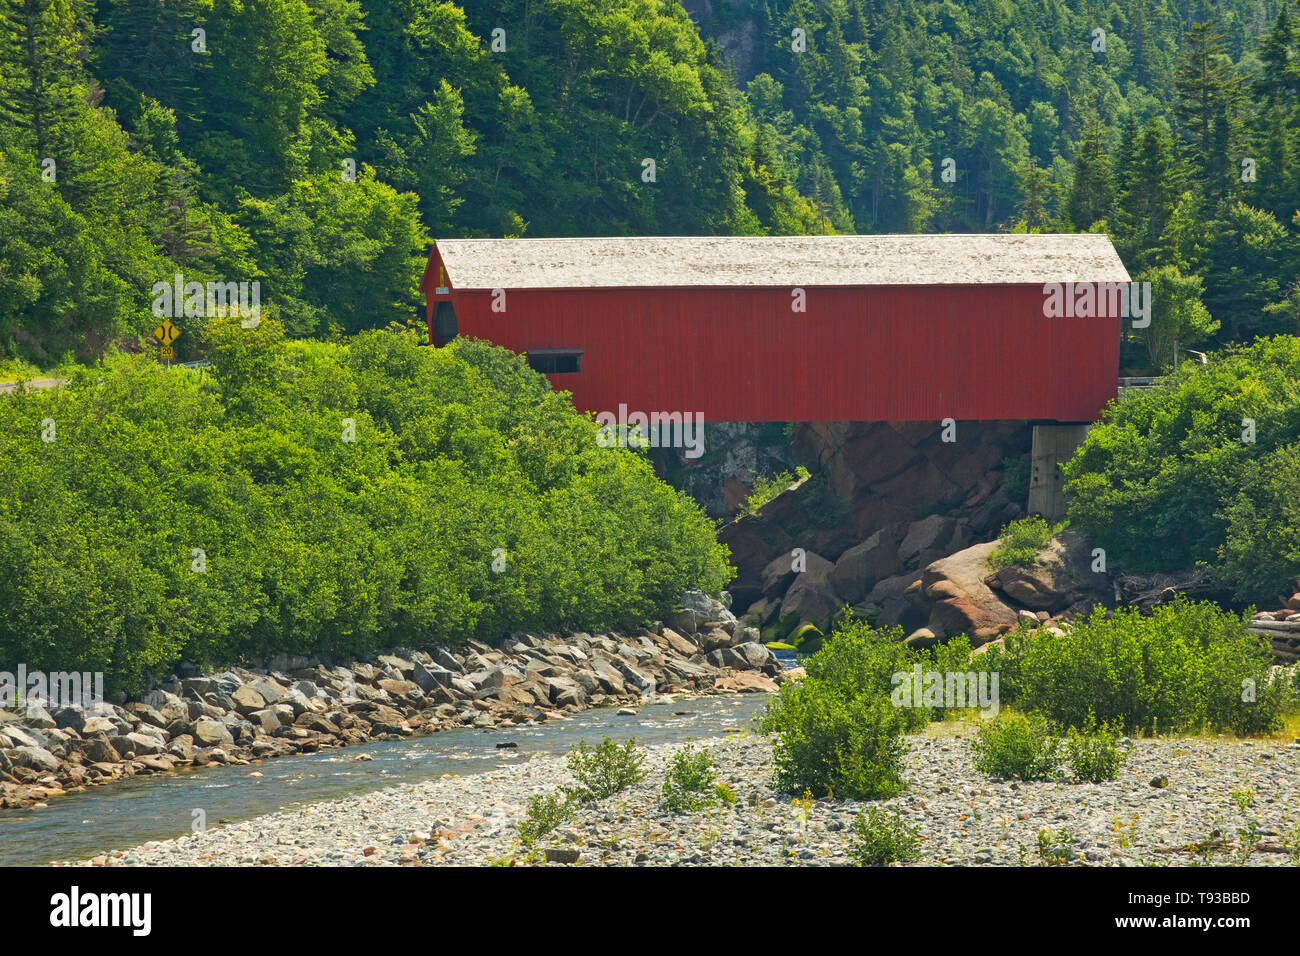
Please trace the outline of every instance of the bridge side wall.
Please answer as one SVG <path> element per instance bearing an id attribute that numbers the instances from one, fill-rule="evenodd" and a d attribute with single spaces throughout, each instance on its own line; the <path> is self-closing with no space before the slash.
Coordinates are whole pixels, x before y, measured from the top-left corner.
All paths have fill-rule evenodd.
<path id="1" fill-rule="evenodd" d="M 793 312 L 791 289 L 671 288 L 505 291 L 505 312 L 493 312 L 491 290 L 450 291 L 461 334 L 486 339 L 513 350 L 582 349 L 581 372 L 550 375 L 553 385 L 571 392 L 578 408 L 598 412 L 619 410 L 703 412 L 706 421 L 876 421 L 997 420 L 1092 421 L 1116 392 L 1120 334 L 1119 318 L 1045 318 L 1042 286 L 883 286 L 807 288 L 805 312 Z"/>

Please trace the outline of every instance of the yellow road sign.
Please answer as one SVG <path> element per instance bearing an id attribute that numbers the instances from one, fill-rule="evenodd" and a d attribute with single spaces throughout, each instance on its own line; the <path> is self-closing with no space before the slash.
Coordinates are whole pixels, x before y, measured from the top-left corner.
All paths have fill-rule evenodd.
<path id="1" fill-rule="evenodd" d="M 169 345 L 164 345 L 160 347 L 160 360 L 165 361 L 172 361 L 174 358 L 174 349 Z"/>
<path id="2" fill-rule="evenodd" d="M 164 319 L 163 323 L 154 331 L 154 335 L 163 346 L 169 348 L 171 343 L 179 336 L 179 331 L 168 319 Z"/>

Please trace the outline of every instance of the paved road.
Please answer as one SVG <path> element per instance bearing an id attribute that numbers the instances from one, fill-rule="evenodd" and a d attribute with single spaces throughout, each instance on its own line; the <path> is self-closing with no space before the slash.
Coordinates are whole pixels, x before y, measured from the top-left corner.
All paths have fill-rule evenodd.
<path id="1" fill-rule="evenodd" d="M 41 389 L 54 387 L 62 384 L 67 381 L 66 379 L 47 378 L 27 380 L 26 384 L 29 389 Z M 0 383 L 0 393 L 6 393 L 16 391 L 19 383 L 15 382 L 8 383 Z"/>

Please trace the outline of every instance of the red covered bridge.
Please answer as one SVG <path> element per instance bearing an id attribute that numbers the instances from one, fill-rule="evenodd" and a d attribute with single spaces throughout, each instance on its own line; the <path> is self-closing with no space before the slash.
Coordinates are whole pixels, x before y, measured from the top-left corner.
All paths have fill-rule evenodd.
<path id="1" fill-rule="evenodd" d="M 485 339 L 523 354 L 583 410 L 702 413 L 705 421 L 820 421 L 1025 420 L 1089 423 L 1116 393 L 1121 317 L 1047 317 L 1046 284 L 1128 284 L 1129 276 L 1105 235 L 1064 235 L 899 235 L 814 237 L 498 239 L 438 240 L 420 284 L 427 298 L 430 341 L 442 345 L 458 334 Z"/>

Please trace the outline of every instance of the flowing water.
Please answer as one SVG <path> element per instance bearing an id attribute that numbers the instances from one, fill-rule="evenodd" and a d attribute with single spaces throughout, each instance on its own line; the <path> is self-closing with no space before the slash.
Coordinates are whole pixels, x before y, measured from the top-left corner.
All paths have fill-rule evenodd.
<path id="1" fill-rule="evenodd" d="M 190 832 L 193 808 L 203 807 L 210 825 L 224 819 L 238 821 L 292 806 L 324 801 L 447 775 L 471 774 L 494 769 L 504 759 L 526 759 L 533 754 L 566 752 L 581 740 L 596 744 L 606 736 L 620 742 L 632 737 L 645 744 L 685 742 L 735 729 L 752 729 L 752 719 L 768 698 L 759 693 L 644 705 L 636 715 L 619 715 L 614 707 L 581 712 L 568 719 L 534 726 L 478 730 L 462 728 L 396 741 L 378 741 L 353 747 L 268 760 L 256 766 L 218 767 L 174 774 L 139 776 L 50 801 L 48 808 L 0 811 L 0 865 L 36 865 L 58 860 L 79 859 L 156 840 L 173 838 Z M 497 743 L 515 742 L 517 751 L 498 750 Z M 250 777 L 253 768 L 264 776 Z M 363 753 L 373 759 L 356 761 Z"/>

